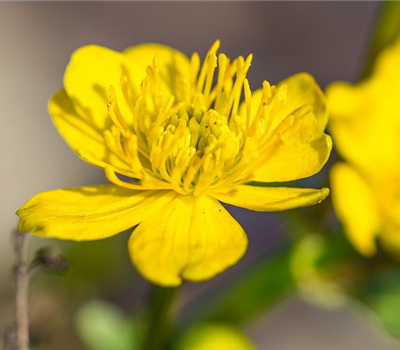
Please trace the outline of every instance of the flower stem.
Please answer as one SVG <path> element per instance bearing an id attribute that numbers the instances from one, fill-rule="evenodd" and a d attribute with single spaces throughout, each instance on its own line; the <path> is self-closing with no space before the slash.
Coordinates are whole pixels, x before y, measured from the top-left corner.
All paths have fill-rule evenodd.
<path id="1" fill-rule="evenodd" d="M 150 314 L 150 319 L 144 339 L 144 343 L 143 350 L 166 350 L 170 341 L 170 337 L 173 332 L 172 309 L 174 298 L 176 294 L 177 288 L 166 288 L 155 286 L 154 285 L 151 297 Z"/>
<path id="2" fill-rule="evenodd" d="M 363 71 L 362 78 L 366 77 L 371 73 L 375 60 L 384 47 L 394 42 L 400 33 L 400 1 L 384 1 L 381 5 L 380 13 L 376 23 L 375 30 L 369 50 L 368 57 Z"/>
<path id="3" fill-rule="evenodd" d="M 30 275 L 29 272 L 29 267 L 27 261 L 27 255 L 26 234 L 22 234 L 17 232 L 15 236 L 15 245 L 14 247 L 16 258 L 16 332 L 17 350 L 29 350 L 29 329 L 28 306 L 28 291 Z"/>

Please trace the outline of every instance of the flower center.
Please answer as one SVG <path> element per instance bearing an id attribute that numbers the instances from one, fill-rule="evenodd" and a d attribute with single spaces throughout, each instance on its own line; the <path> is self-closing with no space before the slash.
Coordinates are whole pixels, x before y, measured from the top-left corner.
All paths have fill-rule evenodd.
<path id="1" fill-rule="evenodd" d="M 173 189 L 179 193 L 199 195 L 208 189 L 219 188 L 229 188 L 234 184 L 239 184 L 249 181 L 257 164 L 264 161 L 269 149 L 273 146 L 273 137 L 265 137 L 271 127 L 272 115 L 285 102 L 286 86 L 281 87 L 278 91 L 265 80 L 263 84 L 262 96 L 258 105 L 252 104 L 252 95 L 246 75 L 251 63 L 252 54 L 246 58 L 240 57 L 231 62 L 224 54 L 216 54 L 219 47 L 218 40 L 210 49 L 202 66 L 199 57 L 196 53 L 192 56 L 190 64 L 190 77 L 178 77 L 175 82 L 175 86 L 167 86 L 161 78 L 157 56 L 147 70 L 147 77 L 142 81 L 140 93 L 133 102 L 126 76 L 121 80 L 122 104 L 114 88 L 110 87 L 109 115 L 114 125 L 105 132 L 105 140 L 111 152 L 130 167 L 128 171 L 111 166 L 105 166 L 106 174 L 111 181 L 121 186 L 140 189 Z M 116 174 L 125 175 L 138 181 L 132 182 L 122 181 Z M 244 111 L 239 113 L 239 109 L 242 93 L 244 94 Z M 128 107 L 127 111 L 119 108 L 123 103 Z M 83 154 L 88 159 L 91 155 Z"/>

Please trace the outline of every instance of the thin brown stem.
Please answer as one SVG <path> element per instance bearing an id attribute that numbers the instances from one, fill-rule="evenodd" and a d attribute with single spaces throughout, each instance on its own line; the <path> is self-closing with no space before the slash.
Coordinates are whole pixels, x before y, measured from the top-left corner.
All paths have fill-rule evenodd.
<path id="1" fill-rule="evenodd" d="M 26 243 L 27 235 L 22 233 L 17 232 L 15 236 L 15 246 L 14 246 L 16 258 L 16 332 L 17 350 L 29 350 L 29 328 L 28 305 L 28 294 L 30 274 L 27 259 L 27 245 Z"/>

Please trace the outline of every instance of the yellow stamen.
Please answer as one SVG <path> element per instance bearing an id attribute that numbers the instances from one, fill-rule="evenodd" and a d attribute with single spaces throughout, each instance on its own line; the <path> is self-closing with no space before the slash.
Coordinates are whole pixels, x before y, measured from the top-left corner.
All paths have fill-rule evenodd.
<path id="1" fill-rule="evenodd" d="M 250 85 L 248 79 L 244 79 L 244 92 L 246 108 L 246 125 L 247 129 L 249 128 L 251 120 L 251 99 L 252 95 Z"/>
<path id="2" fill-rule="evenodd" d="M 121 171 L 102 162 L 89 155 L 84 156 L 87 160 L 104 168 L 108 179 L 117 185 L 135 189 L 139 187 L 172 189 L 178 193 L 199 195 L 209 190 L 229 188 L 233 184 L 239 184 L 248 181 L 256 164 L 270 153 L 271 138 L 267 135 L 271 122 L 271 111 L 281 107 L 285 103 L 286 87 L 281 87 L 278 92 L 266 82 L 263 83 L 263 92 L 261 101 L 253 118 L 252 93 L 246 75 L 251 65 L 252 54 L 246 58 L 240 57 L 232 62 L 223 54 L 216 55 L 220 41 L 216 41 L 207 54 L 202 67 L 198 54 L 193 54 L 190 64 L 190 77 L 176 77 L 176 91 L 174 95 L 162 88 L 162 79 L 160 75 L 159 58 L 155 57 L 151 66 L 147 67 L 147 77 L 143 80 L 139 94 L 133 102 L 126 76 L 121 79 L 122 98 L 129 108 L 130 115 L 121 115 L 114 88 L 110 87 L 110 116 L 114 126 L 104 134 L 107 145 L 113 153 L 131 168 L 131 172 Z M 120 180 L 116 174 L 127 175 L 140 180 L 133 183 Z M 242 94 L 245 102 L 245 115 L 238 115 Z M 214 83 L 215 72 L 218 67 L 216 82 Z M 279 137 L 285 137 L 282 130 Z"/>
<path id="3" fill-rule="evenodd" d="M 116 96 L 114 87 L 110 85 L 109 92 L 109 98 L 108 109 L 109 115 L 114 124 L 121 128 L 121 132 L 124 134 L 129 128 L 124 119 L 119 109 Z"/>

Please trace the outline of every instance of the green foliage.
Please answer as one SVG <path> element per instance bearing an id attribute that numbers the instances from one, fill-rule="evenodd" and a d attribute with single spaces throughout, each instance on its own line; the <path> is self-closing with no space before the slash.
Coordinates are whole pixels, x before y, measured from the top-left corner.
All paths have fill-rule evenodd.
<path id="1" fill-rule="evenodd" d="M 93 350 L 132 350 L 139 349 L 138 342 L 140 331 L 137 326 L 125 318 L 118 309 L 107 303 L 100 301 L 92 301 L 84 306 L 79 312 L 77 317 L 76 324 L 77 332 L 85 344 Z"/>
<path id="2" fill-rule="evenodd" d="M 358 298 L 368 307 L 373 311 L 375 318 L 381 323 L 391 336 L 400 341 L 400 270 L 397 266 L 393 266 L 390 268 L 385 268 L 369 278 L 359 291 Z"/>
<path id="3" fill-rule="evenodd" d="M 182 329 L 186 329 L 191 324 L 204 320 L 215 322 L 226 322 L 232 325 L 239 325 L 249 321 L 265 312 L 288 295 L 298 289 L 309 292 L 311 298 L 317 298 L 332 301 L 335 297 L 336 301 L 341 292 L 334 279 L 346 268 L 348 262 L 355 258 L 360 258 L 341 233 L 331 233 L 325 235 L 299 234 L 299 238 L 286 246 L 272 256 L 270 255 L 256 261 L 247 269 L 239 274 L 222 289 L 217 290 L 205 304 L 195 305 L 193 310 L 189 310 L 182 322 Z M 296 227 L 300 230 L 305 228 Z"/>
<path id="4" fill-rule="evenodd" d="M 134 270 L 131 266 L 126 248 L 126 243 L 127 235 L 121 234 L 107 240 L 103 240 L 77 243 L 73 242 L 62 242 L 62 248 L 71 266 L 66 276 L 69 284 L 77 284 L 86 287 L 91 284 L 95 284 L 97 288 L 104 290 L 113 287 L 117 289 L 126 278 L 126 275 L 132 275 Z"/>
<path id="5" fill-rule="evenodd" d="M 382 323 L 390 334 L 395 337 L 400 341 L 400 289 L 396 293 L 392 292 L 384 293 L 375 300 L 375 302 L 372 306 Z"/>
<path id="6" fill-rule="evenodd" d="M 279 300 L 294 288 L 294 282 L 290 268 L 290 260 L 291 252 L 285 251 L 263 262 L 257 262 L 251 271 L 241 278 L 236 281 L 229 287 L 225 289 L 225 293 L 211 315 L 210 320 L 226 321 L 232 324 L 240 324 L 247 321 L 251 318 L 259 315 L 267 308 Z"/>

